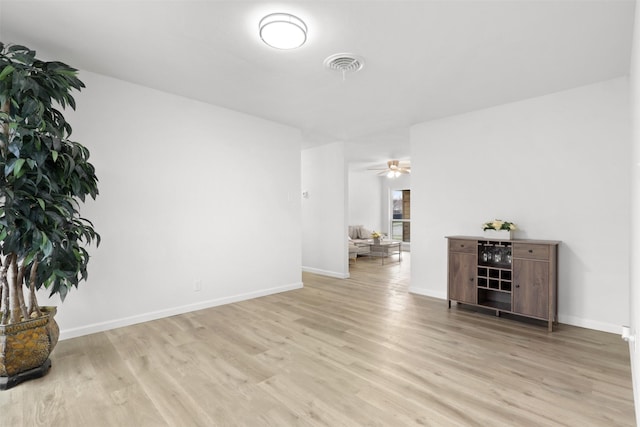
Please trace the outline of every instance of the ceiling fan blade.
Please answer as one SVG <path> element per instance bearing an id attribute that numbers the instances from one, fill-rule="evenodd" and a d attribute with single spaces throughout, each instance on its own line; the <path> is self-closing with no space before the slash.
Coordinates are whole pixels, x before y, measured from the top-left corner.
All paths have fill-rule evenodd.
<path id="1" fill-rule="evenodd" d="M 367 168 L 367 170 L 374 171 L 378 171 L 377 176 L 389 176 L 389 174 L 406 174 L 410 174 L 411 172 L 410 162 L 408 161 L 389 160 L 386 167 L 379 167 Z"/>

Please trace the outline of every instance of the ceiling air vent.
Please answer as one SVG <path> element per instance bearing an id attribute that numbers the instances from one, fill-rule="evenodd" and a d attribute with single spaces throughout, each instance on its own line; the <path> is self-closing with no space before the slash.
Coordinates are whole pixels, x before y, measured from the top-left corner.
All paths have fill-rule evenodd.
<path id="1" fill-rule="evenodd" d="M 344 80 L 347 72 L 353 73 L 359 71 L 363 68 L 364 64 L 363 59 L 355 55 L 348 53 L 338 53 L 330 56 L 326 58 L 324 62 L 324 66 L 329 69 L 341 72 Z"/>

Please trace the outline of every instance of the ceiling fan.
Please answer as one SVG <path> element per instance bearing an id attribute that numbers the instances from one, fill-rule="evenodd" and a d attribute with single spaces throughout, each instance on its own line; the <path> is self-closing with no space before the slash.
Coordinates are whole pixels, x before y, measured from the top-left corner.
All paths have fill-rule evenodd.
<path id="1" fill-rule="evenodd" d="M 411 171 L 410 162 L 406 161 L 401 162 L 398 160 L 388 160 L 386 168 L 373 168 L 368 170 L 376 170 L 381 171 L 377 174 L 381 176 L 386 176 L 390 178 L 394 178 L 399 176 L 402 174 L 410 174 Z"/>

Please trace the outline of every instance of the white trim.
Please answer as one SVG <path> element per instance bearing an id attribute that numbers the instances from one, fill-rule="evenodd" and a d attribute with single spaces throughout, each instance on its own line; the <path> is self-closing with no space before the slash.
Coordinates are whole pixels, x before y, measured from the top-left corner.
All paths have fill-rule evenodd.
<path id="1" fill-rule="evenodd" d="M 346 279 L 350 277 L 349 273 L 344 274 L 342 273 L 319 269 L 311 267 L 307 267 L 303 266 L 302 271 L 316 274 L 331 277 L 342 279 Z"/>
<path id="2" fill-rule="evenodd" d="M 302 288 L 304 283 L 301 282 L 232 296 L 213 299 L 196 303 L 141 314 L 114 320 L 92 324 L 80 327 L 63 330 L 60 333 L 60 340 L 64 340 L 81 336 L 145 322 L 199 310 L 261 297 Z"/>
<path id="3" fill-rule="evenodd" d="M 596 321 L 588 319 L 585 319 L 573 316 L 567 316 L 559 314 L 558 319 L 559 323 L 595 330 L 612 333 L 619 335 L 622 327 L 622 325 L 618 325 Z"/>
<path id="4" fill-rule="evenodd" d="M 409 290 L 409 293 L 435 298 L 443 300 L 447 300 L 447 296 L 446 292 L 434 291 L 430 289 L 424 288 L 415 288 L 411 287 Z"/>
<path id="5" fill-rule="evenodd" d="M 620 334 L 622 326 L 618 325 L 580 318 L 580 317 L 559 315 L 558 318 L 558 322 L 563 324 L 611 333 Z M 439 292 L 424 288 L 411 288 L 408 292 L 415 294 L 440 299 L 446 301 L 447 297 L 446 292 Z"/>

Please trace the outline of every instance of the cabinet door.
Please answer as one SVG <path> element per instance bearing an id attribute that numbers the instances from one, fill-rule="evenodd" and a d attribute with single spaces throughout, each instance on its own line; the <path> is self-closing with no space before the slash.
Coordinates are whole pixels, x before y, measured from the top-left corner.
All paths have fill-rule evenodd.
<path id="1" fill-rule="evenodd" d="M 513 312 L 534 317 L 545 319 L 549 319 L 549 262 L 523 259 L 513 259 L 513 266 L 514 283 L 513 292 Z"/>
<path id="2" fill-rule="evenodd" d="M 476 256 L 472 253 L 465 253 L 449 252 L 449 299 L 461 302 L 465 302 L 475 304 L 477 299 L 477 293 L 475 276 L 476 270 Z"/>

